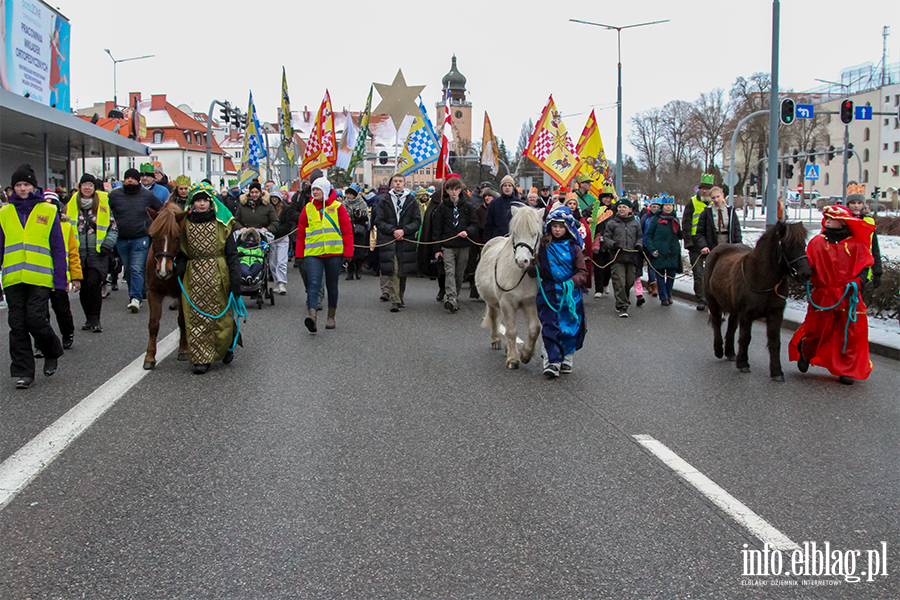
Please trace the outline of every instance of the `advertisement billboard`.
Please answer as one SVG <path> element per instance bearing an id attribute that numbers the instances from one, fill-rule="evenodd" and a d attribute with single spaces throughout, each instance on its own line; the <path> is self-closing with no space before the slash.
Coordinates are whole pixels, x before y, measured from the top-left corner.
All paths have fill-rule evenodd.
<path id="1" fill-rule="evenodd" d="M 2 40 L 0 47 L 0 84 L 4 89 L 66 112 L 70 112 L 70 80 L 69 57 L 70 25 L 66 19 L 40 0 L 0 0 L 0 33 Z"/>

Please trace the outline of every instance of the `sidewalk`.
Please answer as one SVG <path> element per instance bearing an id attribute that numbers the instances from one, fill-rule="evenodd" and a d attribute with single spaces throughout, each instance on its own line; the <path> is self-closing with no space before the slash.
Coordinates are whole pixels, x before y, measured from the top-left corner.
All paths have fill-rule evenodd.
<path id="1" fill-rule="evenodd" d="M 893 328 L 888 330 L 872 327 L 870 318 L 869 337 L 869 343 L 870 353 L 896 360 L 900 360 L 900 329 L 895 322 L 891 322 Z M 793 331 L 797 330 L 805 317 L 805 311 L 788 306 L 785 310 L 783 324 L 783 328 Z M 693 280 L 676 279 L 674 286 L 674 296 L 694 303 Z M 644 283 L 646 291 L 646 278 Z"/>

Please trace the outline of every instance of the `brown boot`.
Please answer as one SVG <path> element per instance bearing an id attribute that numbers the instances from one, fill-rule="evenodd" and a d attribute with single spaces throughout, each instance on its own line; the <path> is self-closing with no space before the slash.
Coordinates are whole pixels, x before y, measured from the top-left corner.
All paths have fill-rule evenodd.
<path id="1" fill-rule="evenodd" d="M 326 322 L 326 329 L 336 329 L 335 316 L 336 308 L 328 307 L 328 314 Z"/>
<path id="2" fill-rule="evenodd" d="M 657 297 L 658 295 L 658 285 L 656 281 L 649 283 L 648 287 L 652 297 Z"/>
<path id="3" fill-rule="evenodd" d="M 315 308 L 309 308 L 308 311 L 308 317 L 303 321 L 306 327 L 310 333 L 316 333 L 317 331 L 316 321 L 317 311 Z"/>

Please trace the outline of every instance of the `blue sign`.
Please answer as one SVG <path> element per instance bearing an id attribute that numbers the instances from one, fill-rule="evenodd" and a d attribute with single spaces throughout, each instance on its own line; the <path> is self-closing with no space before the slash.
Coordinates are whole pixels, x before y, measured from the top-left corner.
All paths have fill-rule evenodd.
<path id="1" fill-rule="evenodd" d="M 814 109 L 814 105 L 803 105 L 797 104 L 795 112 L 796 118 L 801 119 L 813 119 L 815 114 Z"/>
<path id="2" fill-rule="evenodd" d="M 870 106 L 855 106 L 855 120 L 872 120 L 873 108 Z"/>
<path id="3" fill-rule="evenodd" d="M 810 180 L 819 180 L 819 165 L 807 164 L 805 170 L 805 179 Z"/>

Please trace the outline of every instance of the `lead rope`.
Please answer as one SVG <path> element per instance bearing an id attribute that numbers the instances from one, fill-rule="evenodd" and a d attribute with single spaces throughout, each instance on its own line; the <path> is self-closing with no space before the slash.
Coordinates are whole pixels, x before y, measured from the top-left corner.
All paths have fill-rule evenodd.
<path id="1" fill-rule="evenodd" d="M 853 290 L 852 294 L 849 299 L 848 316 L 845 326 L 844 334 L 845 338 L 842 354 L 845 354 L 848 340 L 848 332 L 850 322 L 857 322 L 858 288 L 857 281 L 852 281 L 847 283 L 843 294 L 837 303 L 830 307 L 820 307 L 811 299 L 810 284 L 808 280 L 806 284 L 807 292 L 807 297 L 810 304 L 815 308 L 821 310 L 831 310 L 837 308 L 847 296 L 851 289 Z"/>
<path id="2" fill-rule="evenodd" d="M 246 323 L 247 315 L 247 309 L 241 297 L 235 298 L 233 294 L 229 292 L 229 300 L 224 310 L 218 315 L 211 315 L 206 313 L 197 307 L 190 298 L 185 289 L 181 278 L 178 278 L 179 285 L 184 296 L 195 311 L 201 315 L 214 320 L 223 318 L 230 308 L 233 312 L 233 316 L 236 326 L 236 330 L 233 342 L 229 348 L 229 352 L 235 350 L 240 334 L 240 326 L 241 320 Z"/>
<path id="3" fill-rule="evenodd" d="M 571 279 L 565 281 L 560 284 L 562 288 L 561 293 L 561 302 L 559 308 L 554 307 L 552 303 L 550 302 L 542 285 L 539 268 L 536 265 L 536 271 L 539 288 L 544 299 L 549 308 L 559 314 L 564 308 L 573 318 L 577 318 L 576 305 L 574 294 L 574 284 Z"/>

